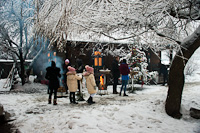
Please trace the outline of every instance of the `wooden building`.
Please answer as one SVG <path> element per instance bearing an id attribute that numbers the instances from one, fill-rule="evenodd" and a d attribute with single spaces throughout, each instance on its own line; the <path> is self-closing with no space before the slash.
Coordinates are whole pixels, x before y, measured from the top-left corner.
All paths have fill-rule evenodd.
<path id="1" fill-rule="evenodd" d="M 112 61 L 114 60 L 114 56 L 112 54 L 106 53 L 107 48 L 111 46 L 115 48 L 113 49 L 119 49 L 123 46 L 124 50 L 129 50 L 127 44 L 100 42 L 102 43 L 97 42 L 93 42 L 75 41 L 67 41 L 67 43 L 65 47 L 64 48 L 63 52 L 58 51 L 58 49 L 54 48 L 50 51 L 47 50 L 42 53 L 42 56 L 39 57 L 34 65 L 34 68 L 33 73 L 38 76 L 38 79 L 43 80 L 45 79 L 46 67 L 50 66 L 50 61 L 53 60 L 55 61 L 57 66 L 61 68 L 61 73 L 63 74 L 65 67 L 64 68 L 64 63 L 65 59 L 69 59 L 72 66 L 76 68 L 77 60 L 77 59 L 81 59 L 83 63 L 83 65 L 89 65 L 95 68 L 95 74 L 97 78 L 96 79 L 97 83 L 99 83 L 99 78 L 100 74 L 98 70 L 101 69 L 110 69 L 111 71 L 112 65 Z M 154 53 L 151 49 L 147 49 L 149 50 L 144 51 L 146 55 L 147 59 L 148 67 L 149 72 L 154 71 L 158 71 L 159 73 L 160 67 L 160 62 L 161 64 L 160 57 L 161 56 L 160 52 L 158 53 Z M 108 76 L 107 80 L 107 84 L 110 84 L 112 81 L 112 75 L 106 75 Z M 63 82 L 65 81 L 60 81 Z"/>

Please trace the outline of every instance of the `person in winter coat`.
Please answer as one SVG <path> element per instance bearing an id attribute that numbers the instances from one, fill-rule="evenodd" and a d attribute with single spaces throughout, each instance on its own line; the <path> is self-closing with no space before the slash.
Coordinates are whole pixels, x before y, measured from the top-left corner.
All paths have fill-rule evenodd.
<path id="1" fill-rule="evenodd" d="M 69 70 L 66 68 L 69 66 L 71 66 L 71 64 L 69 60 L 70 59 L 66 59 L 64 65 L 64 74 L 63 72 L 64 80 L 64 84 L 63 82 L 66 92 L 67 95 L 68 93 L 68 87 L 66 83 L 68 82 L 66 82 L 67 80 L 67 75 L 66 74 Z"/>
<path id="2" fill-rule="evenodd" d="M 124 96 L 129 96 L 127 95 L 126 94 L 126 88 L 129 78 L 128 73 L 129 75 L 130 71 L 127 62 L 126 64 L 126 59 L 123 59 L 122 63 L 120 65 L 119 70 L 120 68 L 120 73 L 122 76 L 122 84 L 120 92 L 119 96 L 120 95 L 121 96 L 122 89 L 124 89 Z"/>
<path id="3" fill-rule="evenodd" d="M 167 84 L 168 80 L 168 73 L 167 66 L 163 64 L 161 64 L 160 73 L 161 74 L 163 74 L 163 84 L 162 85 L 164 86 L 166 82 Z"/>
<path id="4" fill-rule="evenodd" d="M 112 72 L 111 70 L 113 77 L 114 82 L 113 85 L 113 94 L 118 94 L 117 89 L 118 80 L 120 76 L 120 72 L 118 62 L 119 64 L 119 56 L 115 57 L 114 61 L 112 63 Z"/>
<path id="5" fill-rule="evenodd" d="M 74 68 L 70 66 L 68 66 L 68 70 L 70 70 L 66 73 L 67 77 L 67 85 L 70 93 L 69 100 L 70 98 L 70 103 L 77 104 L 78 104 L 75 99 L 75 93 L 78 89 L 78 83 L 77 81 L 82 79 L 82 76 L 77 75 L 76 72 L 75 68 Z"/>
<path id="6" fill-rule="evenodd" d="M 57 96 L 57 91 L 59 87 L 59 77 L 61 77 L 60 70 L 60 68 L 56 67 L 56 64 L 53 60 L 51 63 L 51 67 L 47 67 L 46 70 L 47 71 L 45 77 L 45 78 L 49 80 L 49 87 L 50 91 L 49 96 L 48 103 L 51 104 L 51 98 L 53 92 L 54 94 L 54 100 L 53 104 L 56 105 L 57 105 L 57 100 L 56 102 Z"/>
<path id="7" fill-rule="evenodd" d="M 88 90 L 88 92 L 90 95 L 90 96 L 87 101 L 89 105 L 90 104 L 94 104 L 95 102 L 94 103 L 93 98 L 96 93 L 96 84 L 94 74 L 94 69 L 91 67 L 87 65 L 85 66 L 86 72 L 83 73 L 84 78 L 85 76 L 86 82 L 86 86 Z"/>

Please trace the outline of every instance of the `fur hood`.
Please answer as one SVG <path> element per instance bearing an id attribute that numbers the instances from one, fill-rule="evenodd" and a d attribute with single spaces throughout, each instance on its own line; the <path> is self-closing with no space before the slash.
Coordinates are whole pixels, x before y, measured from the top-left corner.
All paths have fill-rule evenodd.
<path id="1" fill-rule="evenodd" d="M 77 80 L 81 80 L 82 78 L 82 76 L 81 75 L 77 75 L 76 73 L 71 74 L 73 73 L 68 73 L 67 76 L 67 85 L 70 92 L 76 92 L 78 88 L 78 85 Z"/>
<path id="2" fill-rule="evenodd" d="M 86 71 L 87 72 L 83 72 L 83 76 L 87 77 L 88 76 L 91 74 L 92 73 L 90 73 Z"/>
<path id="3" fill-rule="evenodd" d="M 66 73 L 67 77 L 69 75 L 75 75 L 76 74 L 75 70 L 74 72 L 70 71 Z"/>
<path id="4" fill-rule="evenodd" d="M 83 74 L 86 80 L 86 86 L 88 90 L 88 93 L 91 94 L 95 94 L 96 92 L 96 84 L 94 74 L 87 72 L 86 72 Z"/>

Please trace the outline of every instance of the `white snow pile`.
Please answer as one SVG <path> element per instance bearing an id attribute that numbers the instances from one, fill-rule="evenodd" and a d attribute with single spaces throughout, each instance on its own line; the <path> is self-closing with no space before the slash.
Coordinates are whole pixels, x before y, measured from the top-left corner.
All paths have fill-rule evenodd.
<path id="1" fill-rule="evenodd" d="M 121 133 L 164 133 L 168 132 L 181 133 L 200 133 L 200 121 L 189 116 L 189 109 L 192 107 L 200 109 L 200 90 L 199 92 L 200 83 L 192 84 L 186 84 L 183 92 L 181 110 L 183 117 L 179 120 L 173 118 L 167 115 L 164 108 L 167 92 L 167 87 L 165 86 L 156 85 L 144 86 L 143 90 L 139 90 L 134 93 L 128 93 L 128 97 L 120 96 L 112 93 L 112 86 L 108 86 L 108 95 L 97 95 L 93 98 L 96 103 L 92 105 L 88 105 L 86 101 L 82 101 L 77 105 L 70 104 L 68 98 L 58 98 L 58 105 L 47 104 L 48 98 L 47 87 L 48 86 L 32 82 L 22 87 L 18 86 L 17 89 L 18 91 L 5 93 L 1 91 L 0 97 L 0 102 L 4 107 L 5 111 L 10 112 L 14 121 L 10 122 L 15 125 L 18 131 L 22 133 L 83 133 L 88 133 L 93 132 L 102 133 L 106 132 Z M 88 98 L 87 90 L 84 88 L 84 100 Z M 140 85 L 135 85 L 135 87 L 140 87 Z M 120 88 L 119 84 L 118 88 L 118 92 Z M 0 88 L 2 91 L 5 88 Z"/>
<path id="2" fill-rule="evenodd" d="M 199 47 L 188 61 L 185 67 L 184 74 L 185 72 L 185 81 L 188 82 L 192 83 L 197 82 L 199 82 L 200 80 L 200 66 L 199 68 L 200 64 L 200 60 L 199 56 L 200 52 L 200 48 Z"/>

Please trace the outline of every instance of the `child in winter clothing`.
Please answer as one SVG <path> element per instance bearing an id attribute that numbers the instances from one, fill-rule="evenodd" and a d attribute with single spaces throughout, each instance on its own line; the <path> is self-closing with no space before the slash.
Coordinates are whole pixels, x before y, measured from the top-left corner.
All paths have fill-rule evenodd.
<path id="1" fill-rule="evenodd" d="M 75 100 L 75 92 L 77 91 L 78 87 L 77 80 L 81 80 L 82 78 L 82 76 L 77 75 L 75 70 L 76 69 L 70 66 L 68 66 L 68 70 L 70 70 L 66 73 L 67 77 L 67 85 L 70 92 L 70 97 L 69 95 L 70 103 L 77 104 L 78 104 Z"/>
<path id="2" fill-rule="evenodd" d="M 94 74 L 94 69 L 91 67 L 87 65 L 85 66 L 86 72 L 83 73 L 84 78 L 85 76 L 86 82 L 86 86 L 88 90 L 88 92 L 90 95 L 89 99 L 86 101 L 90 104 L 94 104 L 95 102 L 94 103 L 93 98 L 96 93 L 96 88 L 95 90 L 96 84 Z"/>

